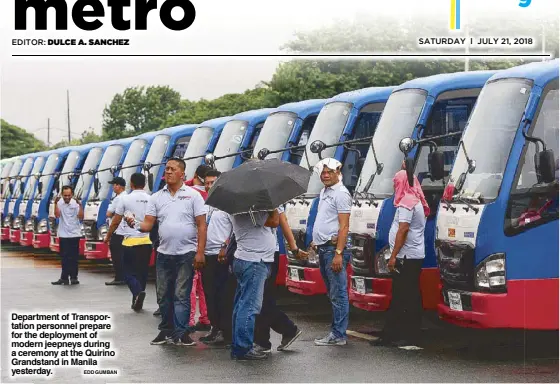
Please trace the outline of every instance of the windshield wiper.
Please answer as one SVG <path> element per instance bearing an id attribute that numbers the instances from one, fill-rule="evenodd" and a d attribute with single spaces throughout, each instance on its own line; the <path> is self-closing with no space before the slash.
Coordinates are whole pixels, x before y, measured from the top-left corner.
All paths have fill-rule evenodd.
<path id="1" fill-rule="evenodd" d="M 376 165 L 376 171 L 371 174 L 369 179 L 368 180 L 368 181 L 360 193 L 361 194 L 366 193 L 370 193 L 368 192 L 374 180 L 376 175 L 380 175 L 382 172 L 384 168 L 384 164 L 379 162 L 377 158 L 375 149 L 373 145 L 373 139 L 370 143 L 370 144 Z M 376 196 L 372 193 L 373 199 Z"/>
<path id="2" fill-rule="evenodd" d="M 458 179 L 456 187 L 456 188 L 459 192 L 463 187 L 466 180 L 467 174 L 472 173 L 473 173 L 476 168 L 476 162 L 468 156 L 463 140 L 459 141 L 459 146 L 462 147 L 467 163 L 467 170 L 461 173 L 461 174 Z"/>
<path id="3" fill-rule="evenodd" d="M 454 201 L 458 201 L 468 206 L 462 208 L 467 212 L 471 209 L 476 213 L 474 214 L 478 214 L 479 210 L 480 209 L 474 206 L 469 202 L 467 198 L 463 197 L 458 195 L 453 198 Z"/>

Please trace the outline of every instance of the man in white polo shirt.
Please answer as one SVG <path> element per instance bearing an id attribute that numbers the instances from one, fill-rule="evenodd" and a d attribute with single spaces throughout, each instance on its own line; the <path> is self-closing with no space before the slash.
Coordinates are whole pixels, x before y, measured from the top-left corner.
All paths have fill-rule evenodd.
<path id="1" fill-rule="evenodd" d="M 157 219 L 159 227 L 159 242 L 156 264 L 156 285 L 157 299 L 162 318 L 159 327 L 160 332 L 150 344 L 163 344 L 168 343 L 191 346 L 197 344 L 188 336 L 192 331 L 189 326 L 190 304 L 190 295 L 193 281 L 194 269 L 202 269 L 205 263 L 206 229 L 206 209 L 203 198 L 196 190 L 184 185 L 185 161 L 179 158 L 173 158 L 167 161 L 165 171 L 166 187 L 151 196 L 149 200 L 144 221 L 140 223 L 135 222 L 134 218 L 126 218 L 128 224 L 133 226 L 141 232 L 150 232 Z"/>
<path id="2" fill-rule="evenodd" d="M 146 179 L 142 173 L 135 173 L 131 175 L 130 183 L 131 193 L 124 195 L 116 202 L 114 210 L 114 216 L 105 239 L 106 244 L 112 240 L 112 234 L 124 225 L 126 227 L 122 230 L 123 236 L 122 244 L 123 254 L 123 270 L 124 279 L 132 294 L 132 309 L 138 311 L 142 309 L 144 300 L 146 295 L 145 291 L 152 248 L 152 244 L 149 233 L 144 233 L 130 227 L 121 219 L 127 215 L 131 215 L 138 221 L 143 221 L 145 216 L 148 202 L 150 196 L 144 190 Z"/>
<path id="3" fill-rule="evenodd" d="M 115 273 L 113 281 L 105 282 L 105 285 L 109 286 L 114 285 L 122 285 L 126 284 L 124 280 L 123 259 L 123 250 L 122 246 L 123 236 L 126 231 L 126 222 L 122 222 L 116 230 L 114 234 L 110 239 L 109 246 L 111 253 L 111 259 Z M 126 195 L 126 181 L 121 177 L 115 177 L 109 182 L 113 187 L 113 191 L 115 195 L 107 210 L 107 218 L 109 219 L 113 217 L 117 205 L 120 199 Z"/>
<path id="4" fill-rule="evenodd" d="M 320 161 L 315 167 L 315 171 L 320 174 L 321 180 L 325 186 L 320 192 L 318 209 L 313 231 L 313 246 L 317 248 L 320 264 L 320 270 L 327 289 L 327 293 L 331 302 L 333 313 L 331 331 L 326 337 L 315 340 L 315 344 L 321 346 L 334 346 L 345 345 L 347 341 L 346 331 L 348 326 L 349 316 L 349 303 L 348 299 L 346 267 L 350 261 L 351 255 L 350 251 L 345 249 L 349 228 L 349 220 L 352 204 L 352 199 L 349 192 L 342 182 L 341 168 L 342 164 L 334 158 L 328 158 Z"/>
<path id="5" fill-rule="evenodd" d="M 78 275 L 79 241 L 82 236 L 80 220 L 83 220 L 83 208 L 81 204 L 74 196 L 72 187 L 68 186 L 64 186 L 61 191 L 62 201 L 58 195 L 55 201 L 55 215 L 59 220 L 58 235 L 60 239 L 60 252 L 62 269 L 60 279 L 51 284 L 58 285 L 79 284 Z"/>

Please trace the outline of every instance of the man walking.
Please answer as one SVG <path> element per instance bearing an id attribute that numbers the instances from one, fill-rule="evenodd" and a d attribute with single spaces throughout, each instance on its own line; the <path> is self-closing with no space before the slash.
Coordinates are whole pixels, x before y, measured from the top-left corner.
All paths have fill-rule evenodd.
<path id="1" fill-rule="evenodd" d="M 106 286 L 115 285 L 122 285 L 126 284 L 124 280 L 123 263 L 123 251 L 122 246 L 123 236 L 126 231 L 127 224 L 124 221 L 116 230 L 115 234 L 110 239 L 109 247 L 111 252 L 112 263 L 115 274 L 113 281 L 105 282 Z M 115 177 L 108 183 L 113 185 L 113 190 L 116 195 L 110 204 L 107 210 L 107 217 L 109 218 L 113 217 L 118 202 L 126 193 L 126 181 L 120 177 Z"/>
<path id="2" fill-rule="evenodd" d="M 233 335 L 231 355 L 232 359 L 243 360 L 261 360 L 266 359 L 268 355 L 253 348 L 255 317 L 260 311 L 262 305 L 265 281 L 270 274 L 269 263 L 274 262 L 274 254 L 276 247 L 276 238 L 270 229 L 279 226 L 279 214 L 277 209 L 270 212 L 258 212 L 251 214 L 241 214 L 231 216 L 233 228 L 237 243 L 233 264 L 233 272 L 237 279 L 237 287 L 234 300 L 233 319 Z"/>
<path id="3" fill-rule="evenodd" d="M 162 318 L 159 327 L 160 332 L 150 344 L 163 344 L 169 342 L 173 344 L 191 346 L 196 344 L 190 337 L 191 330 L 188 324 L 190 312 L 190 295 L 192 287 L 194 269 L 201 269 L 205 262 L 204 250 L 206 245 L 206 209 L 202 198 L 199 193 L 184 185 L 185 161 L 179 158 L 173 158 L 167 161 L 165 171 L 165 187 L 150 197 L 144 219 L 140 224 L 133 217 L 126 218 L 128 224 L 141 232 L 149 233 L 157 219 L 159 227 L 159 236 L 160 240 L 156 264 L 156 287 L 157 299 Z"/>
<path id="4" fill-rule="evenodd" d="M 58 195 L 55 201 L 55 216 L 59 219 L 58 234 L 60 241 L 60 251 L 62 271 L 60 279 L 51 283 L 57 285 L 79 284 L 78 274 L 79 241 L 82 236 L 80 222 L 83 218 L 83 208 L 80 202 L 74 198 L 73 190 L 71 186 L 64 186 L 61 191 L 62 201 Z"/>
<path id="5" fill-rule="evenodd" d="M 320 193 L 318 209 L 313 231 L 313 242 L 312 247 L 317 249 L 319 256 L 320 270 L 327 289 L 327 293 L 332 305 L 333 315 L 331 331 L 327 336 L 315 340 L 315 344 L 321 346 L 335 346 L 346 345 L 347 341 L 346 331 L 348 326 L 349 316 L 349 305 L 347 287 L 347 279 L 346 268 L 350 260 L 351 254 L 349 250 L 345 249 L 349 228 L 349 220 L 352 204 L 352 199 L 349 192 L 342 182 L 342 176 L 340 172 L 342 164 L 334 158 L 328 158 L 320 161 L 315 167 L 315 171 L 319 174 L 324 186 Z"/>
<path id="6" fill-rule="evenodd" d="M 270 274 L 265 283 L 262 308 L 256 319 L 254 336 L 255 344 L 254 349 L 259 352 L 270 353 L 272 345 L 270 341 L 270 329 L 282 335 L 281 343 L 277 348 L 278 351 L 284 351 L 300 336 L 302 332 L 276 304 L 277 291 L 276 280 L 279 267 L 279 260 L 280 254 L 276 228 L 272 228 L 272 232 L 276 240 L 276 250 L 274 254 L 274 261 L 269 264 Z M 291 253 L 298 258 L 305 258 L 308 256 L 306 252 L 299 250 L 296 243 L 292 232 L 285 215 L 283 207 L 278 208 L 280 227 L 286 239 Z"/>
<path id="7" fill-rule="evenodd" d="M 225 253 L 228 241 L 232 233 L 232 222 L 229 214 L 213 207 L 209 207 L 207 215 L 208 233 L 205 253 L 206 255 L 206 265 L 204 269 L 201 273 L 204 292 L 206 299 L 208 314 L 211 326 L 211 331 L 206 335 L 200 338 L 200 341 L 210 345 L 222 344 L 226 341 L 230 342 L 231 328 L 231 313 L 227 317 L 227 304 L 225 301 L 226 295 L 225 291 L 228 278 L 228 265 Z M 212 169 L 207 172 L 205 178 L 205 183 L 206 191 L 210 190 L 214 183 L 220 175 L 220 172 Z"/>
<path id="8" fill-rule="evenodd" d="M 144 300 L 146 295 L 145 291 L 152 248 L 152 244 L 149 233 L 144 233 L 127 226 L 127 228 L 124 232 L 123 251 L 124 278 L 132 294 L 132 304 L 131 308 L 137 311 L 142 309 Z M 110 241 L 114 232 L 124 224 L 127 224 L 121 220 L 125 216 L 132 217 L 141 223 L 144 219 L 148 202 L 150 196 L 144 190 L 146 179 L 142 173 L 134 173 L 131 177 L 130 183 L 131 189 L 131 193 L 122 197 L 116 204 L 114 217 L 105 239 L 106 243 Z"/>

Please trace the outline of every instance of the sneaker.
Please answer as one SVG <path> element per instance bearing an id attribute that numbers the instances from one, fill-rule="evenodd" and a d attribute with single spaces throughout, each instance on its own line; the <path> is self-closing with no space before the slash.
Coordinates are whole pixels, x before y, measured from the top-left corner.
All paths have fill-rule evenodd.
<path id="1" fill-rule="evenodd" d="M 67 280 L 60 279 L 58 280 L 50 283 L 53 285 L 69 285 L 69 281 Z"/>
<path id="2" fill-rule="evenodd" d="M 169 343 L 172 344 L 179 346 L 195 346 L 196 342 L 186 333 L 180 338 L 175 338 L 171 341 L 170 339 Z"/>
<path id="3" fill-rule="evenodd" d="M 211 325 L 209 324 L 204 324 L 199 322 L 193 327 L 195 331 L 210 331 L 211 329 Z"/>
<path id="4" fill-rule="evenodd" d="M 141 291 L 135 298 L 132 307 L 133 310 L 138 311 L 142 309 L 144 300 L 146 295 L 145 291 Z"/>
<path id="5" fill-rule="evenodd" d="M 225 340 L 224 339 L 222 331 L 216 331 L 212 330 L 211 332 L 204 336 L 199 339 L 202 342 L 208 345 L 221 344 L 223 344 Z"/>
<path id="6" fill-rule="evenodd" d="M 166 344 L 169 338 L 169 336 L 168 332 L 164 331 L 160 331 L 156 338 L 151 341 L 150 344 L 153 345 L 159 345 Z"/>
<path id="7" fill-rule="evenodd" d="M 285 336 L 283 335 L 281 342 L 281 344 L 277 347 L 277 351 L 283 351 L 287 349 L 302 333 L 302 332 L 298 327 L 294 336 Z"/>
<path id="8" fill-rule="evenodd" d="M 71 285 L 76 285 L 80 284 L 77 278 L 75 279 L 71 279 L 70 282 Z"/>
<path id="9" fill-rule="evenodd" d="M 253 349 L 241 356 L 238 356 L 232 355 L 232 359 L 237 360 L 264 360 L 268 358 L 268 354 L 262 352 L 258 352 Z"/>
<path id="10" fill-rule="evenodd" d="M 314 343 L 318 346 L 342 346 L 347 344 L 347 340 L 343 338 L 338 338 L 336 337 L 331 333 L 325 337 L 320 339 L 315 339 Z"/>
<path id="11" fill-rule="evenodd" d="M 161 313 L 159 307 L 153 314 L 153 316 L 161 316 Z"/>
<path id="12" fill-rule="evenodd" d="M 257 344 L 253 344 L 253 350 L 256 352 L 260 353 L 264 353 L 268 354 L 271 353 L 271 348 L 266 348 L 261 346 Z"/>

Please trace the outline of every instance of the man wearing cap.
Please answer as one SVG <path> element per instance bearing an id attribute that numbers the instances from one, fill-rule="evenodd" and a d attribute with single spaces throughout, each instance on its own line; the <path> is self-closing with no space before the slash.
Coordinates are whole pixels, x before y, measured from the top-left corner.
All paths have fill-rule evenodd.
<path id="1" fill-rule="evenodd" d="M 123 234 L 124 238 L 122 242 L 124 278 L 132 294 L 132 304 L 131 308 L 136 311 L 141 311 L 146 294 L 145 290 L 149 268 L 149 263 L 152 250 L 152 244 L 149 233 L 143 233 L 135 229 L 129 227 L 122 219 L 123 217 L 132 216 L 138 221 L 143 221 L 145 216 L 148 202 L 150 196 L 144 190 L 146 178 L 142 173 L 135 173 L 131 175 L 130 183 L 131 193 L 122 196 L 115 205 L 113 219 L 105 239 L 106 243 L 110 241 L 113 233 L 124 224 L 126 227 Z"/>
<path id="2" fill-rule="evenodd" d="M 105 282 L 106 286 L 115 285 L 125 285 L 123 266 L 123 251 L 122 246 L 123 236 L 126 231 L 126 223 L 122 222 L 116 230 L 115 234 L 110 238 L 111 240 L 109 246 L 111 253 L 112 262 L 115 274 L 113 281 Z M 124 196 L 126 195 L 126 181 L 121 177 L 115 177 L 109 182 L 113 187 L 113 191 L 115 195 L 110 204 L 107 210 L 107 218 L 109 219 L 113 217 L 118 201 Z"/>
<path id="3" fill-rule="evenodd" d="M 349 192 L 342 182 L 341 168 L 342 164 L 334 158 L 328 158 L 320 161 L 313 169 L 319 174 L 324 187 L 320 192 L 318 209 L 313 231 L 313 241 L 312 246 L 319 253 L 320 270 L 327 289 L 327 293 L 332 305 L 333 315 L 331 331 L 327 336 L 315 340 L 315 344 L 321 346 L 334 346 L 345 345 L 347 341 L 346 331 L 348 326 L 349 314 L 349 307 L 346 268 L 350 260 L 351 255 L 349 250 L 345 249 L 349 228 L 349 221 L 352 204 L 352 199 Z"/>

